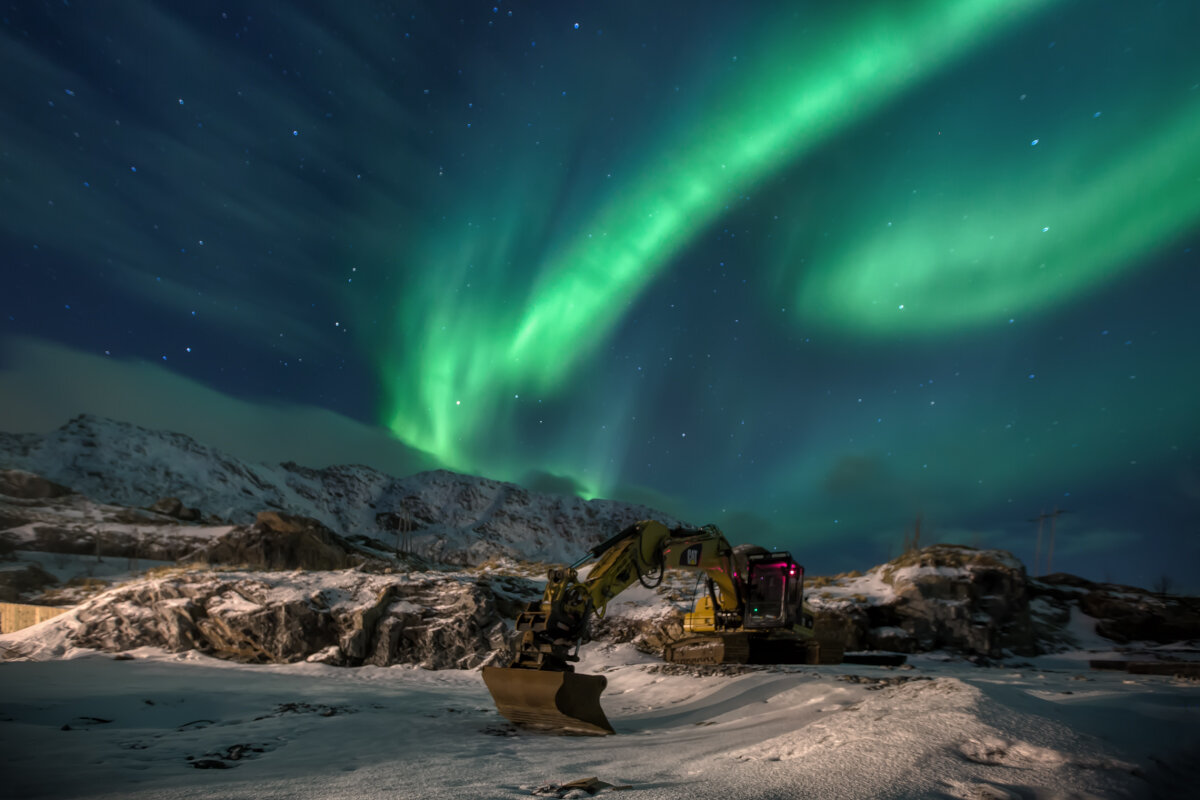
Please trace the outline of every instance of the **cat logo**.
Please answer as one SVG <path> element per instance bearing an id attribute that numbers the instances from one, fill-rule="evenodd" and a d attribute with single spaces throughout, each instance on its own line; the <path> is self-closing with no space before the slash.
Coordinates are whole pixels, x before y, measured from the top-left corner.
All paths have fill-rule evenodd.
<path id="1" fill-rule="evenodd" d="M 702 544 L 696 544 L 686 549 L 681 555 L 680 562 L 680 566 L 698 566 L 702 549 Z"/>

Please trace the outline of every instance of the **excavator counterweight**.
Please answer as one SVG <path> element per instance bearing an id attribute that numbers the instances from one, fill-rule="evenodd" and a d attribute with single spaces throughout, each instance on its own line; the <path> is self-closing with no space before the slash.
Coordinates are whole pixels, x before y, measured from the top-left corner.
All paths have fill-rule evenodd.
<path id="1" fill-rule="evenodd" d="M 600 696 L 607 684 L 605 676 L 578 674 L 573 672 L 516 668 L 487 667 L 483 667 L 483 679 L 500 713 L 514 723 L 524 726 L 567 733 L 590 735 L 605 735 L 615 733 L 600 705 Z"/>

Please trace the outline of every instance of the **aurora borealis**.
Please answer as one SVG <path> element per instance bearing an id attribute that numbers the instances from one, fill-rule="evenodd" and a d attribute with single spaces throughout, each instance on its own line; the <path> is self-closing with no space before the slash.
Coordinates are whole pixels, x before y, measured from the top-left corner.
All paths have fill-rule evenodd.
<path id="1" fill-rule="evenodd" d="M 13 424 L 54 426 L 106 399 L 117 406 L 132 363 L 144 365 L 136 409 L 175 408 L 187 382 L 235 400 L 224 415 L 314 408 L 384 429 L 404 446 L 412 469 L 441 466 L 547 489 L 645 502 L 692 521 L 721 523 L 733 539 L 792 549 L 817 573 L 865 566 L 894 554 L 918 513 L 928 538 L 1007 548 L 1030 564 L 1037 513 L 1064 507 L 1055 566 L 1099 579 L 1200 586 L 1180 565 L 1200 563 L 1200 372 L 1196 236 L 1200 231 L 1200 7 L 1178 0 L 1153 4 L 1037 0 L 847 3 L 370 3 L 109 4 L 4 7 L 0 151 L 4 277 L 0 382 Z"/>

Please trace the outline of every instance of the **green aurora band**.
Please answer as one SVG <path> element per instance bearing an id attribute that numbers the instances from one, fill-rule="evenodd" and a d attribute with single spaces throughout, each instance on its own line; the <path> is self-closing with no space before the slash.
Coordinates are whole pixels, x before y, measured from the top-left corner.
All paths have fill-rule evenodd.
<path id="1" fill-rule="evenodd" d="M 384 363 L 390 397 L 386 423 L 401 440 L 430 453 L 451 469 L 492 470 L 496 466 L 469 453 L 474 431 L 499 421 L 499 403 L 523 389 L 549 392 L 604 340 L 624 308 L 697 233 L 713 221 L 732 198 L 875 110 L 996 34 L 1054 4 L 1045 0 L 942 1 L 907 4 L 902 12 L 890 3 L 878 4 L 821 38 L 818 45 L 790 40 L 766 43 L 760 65 L 731 88 L 716 119 L 694 127 L 691 142 L 658 161 L 665 166 L 648 172 L 580 227 L 577 237 L 548 258 L 523 308 L 499 310 L 459 300 L 443 301 L 447 268 L 472 262 L 442 260 L 455 254 L 437 253 L 437 277 L 413 293 L 407 313 L 426 317 L 422 332 L 415 330 L 419 355 L 407 380 L 390 377 L 395 363 Z M 492 274 L 502 270 L 503 256 L 473 254 L 492 261 Z M 411 353 L 414 339 L 403 336 Z"/>
<path id="2" fill-rule="evenodd" d="M 1200 151 L 1195 142 L 1200 127 L 1200 109 L 1184 107 L 1167 120 L 1155 120 L 1150 112 L 1128 114 L 1147 135 L 1118 126 L 1115 141 L 1100 142 L 1078 129 L 1060 136 L 1073 145 L 1053 155 L 1056 165 L 1051 179 L 1042 178 L 1036 165 L 1014 172 L 1009 161 L 982 158 L 959 165 L 961 173 L 973 175 L 970 191 L 939 186 L 938 199 L 922 200 L 911 217 L 885 227 L 883 211 L 875 215 L 874 236 L 859 230 L 837 242 L 854 246 L 810 260 L 802 272 L 785 263 L 776 266 L 794 280 L 797 304 L 808 318 L 859 336 L 933 333 L 974 325 L 996 323 L 1070 300 L 1083 290 L 1117 277 L 1141 254 L 1152 251 L 1184 232 L 1200 215 Z"/>
<path id="3" fill-rule="evenodd" d="M 429 452 L 448 467 L 505 475 L 506 461 L 479 453 L 474 445 L 481 431 L 503 425 L 517 395 L 550 395 L 602 343 L 640 292 L 741 193 L 867 116 L 1047 2 L 926 2 L 904 13 L 879 7 L 822 39 L 822 48 L 801 47 L 794 41 L 772 41 L 749 77 L 738 74 L 725 90 L 719 118 L 683 126 L 685 143 L 619 192 L 547 255 L 523 302 L 497 304 L 495 297 L 510 296 L 520 230 L 538 201 L 533 190 L 511 201 L 495 227 L 504 232 L 501 242 L 466 236 L 428 242 L 425 261 L 438 265 L 410 295 L 406 341 L 420 341 L 419 358 L 409 360 L 406 380 L 393 385 L 387 424 L 405 442 Z M 991 153 L 968 153 L 948 182 L 886 227 L 885 196 L 860 198 L 859 218 L 879 223 L 866 232 L 862 224 L 801 264 L 786 253 L 773 259 L 806 323 L 820 323 L 850 338 L 923 335 L 989 324 L 1064 302 L 1120 274 L 1138 255 L 1155 250 L 1200 216 L 1200 152 L 1193 143 L 1200 112 L 1184 107 L 1168 119 L 1129 113 L 1148 134 L 1139 138 L 1117 125 L 1107 139 L 1078 128 L 1070 150 L 1054 153 L 1055 170 L 1045 176 L 1037 159 L 1018 169 Z M 562 454 L 550 471 L 586 478 L 585 496 L 612 489 L 594 472 L 596 459 Z M 462 281 L 473 280 L 476 294 L 445 292 L 454 270 Z M 953 176 L 971 173 L 969 185 Z"/>

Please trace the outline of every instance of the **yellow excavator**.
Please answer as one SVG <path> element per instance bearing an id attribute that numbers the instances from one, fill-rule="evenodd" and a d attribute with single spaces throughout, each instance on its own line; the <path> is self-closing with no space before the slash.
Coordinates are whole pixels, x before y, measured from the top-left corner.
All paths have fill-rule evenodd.
<path id="1" fill-rule="evenodd" d="M 551 568 L 542 600 L 530 603 L 517 619 L 516 628 L 522 633 L 513 662 L 507 667 L 483 667 L 483 679 L 501 715 L 519 725 L 567 733 L 601 735 L 614 733 L 598 701 L 607 683 L 605 676 L 574 673 L 573 665 L 590 616 L 604 617 L 608 602 L 636 582 L 650 589 L 658 586 L 668 568 L 702 572 L 706 590 L 683 620 L 684 637 L 665 646 L 664 657 L 667 662 L 693 664 L 758 663 L 817 663 L 818 646 L 813 637 L 813 613 L 803 601 L 803 568 L 788 554 L 748 545 L 731 546 L 717 526 L 669 529 L 658 521 L 644 519 L 593 548 L 571 566 Z M 593 561 L 585 577 L 581 578 L 578 569 Z"/>

